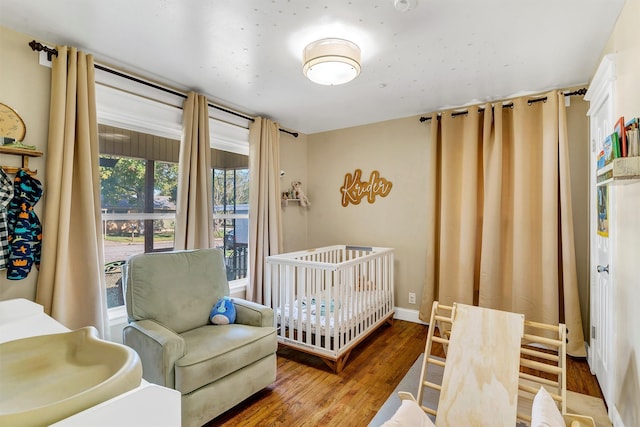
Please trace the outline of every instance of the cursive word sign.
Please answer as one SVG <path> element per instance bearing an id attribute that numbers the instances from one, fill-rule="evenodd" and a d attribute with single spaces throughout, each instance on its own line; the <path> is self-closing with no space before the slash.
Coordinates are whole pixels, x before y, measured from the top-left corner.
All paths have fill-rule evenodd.
<path id="1" fill-rule="evenodd" d="M 351 203 L 355 205 L 359 204 L 365 196 L 370 204 L 374 203 L 376 196 L 386 197 L 392 189 L 392 182 L 380 177 L 380 173 L 376 170 L 371 173 L 368 181 L 365 182 L 361 181 L 362 173 L 361 169 L 356 169 L 353 175 L 349 173 L 345 174 L 344 184 L 340 189 L 342 196 L 342 206 L 346 207 Z"/>

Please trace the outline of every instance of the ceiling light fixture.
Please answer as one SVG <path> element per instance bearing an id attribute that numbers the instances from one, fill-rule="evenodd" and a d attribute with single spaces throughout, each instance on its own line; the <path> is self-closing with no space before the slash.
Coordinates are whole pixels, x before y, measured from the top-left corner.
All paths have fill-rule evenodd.
<path id="1" fill-rule="evenodd" d="M 335 38 L 327 38 L 313 42 L 306 46 L 303 52 L 303 72 L 305 76 L 315 83 L 326 85 L 338 85 L 346 83 L 354 79 L 359 75 L 361 70 L 360 59 L 361 59 L 360 48 L 355 44 L 347 40 Z"/>

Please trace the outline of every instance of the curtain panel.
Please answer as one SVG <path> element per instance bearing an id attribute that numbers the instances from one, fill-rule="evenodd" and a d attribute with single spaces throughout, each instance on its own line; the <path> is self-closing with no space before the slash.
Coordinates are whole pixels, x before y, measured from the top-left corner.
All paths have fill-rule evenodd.
<path id="1" fill-rule="evenodd" d="M 586 356 L 579 303 L 573 236 L 566 122 L 564 95 L 555 91 L 546 94 L 546 101 L 529 103 L 529 98 L 514 99 L 512 107 L 505 107 L 501 102 L 482 110 L 477 106 L 469 108 L 467 114 L 460 115 L 450 111 L 443 113 L 439 121 L 432 117 L 428 164 L 429 170 L 428 196 L 431 208 L 428 214 L 427 257 L 427 272 L 420 309 L 420 320 L 428 321 L 433 300 L 448 304 L 456 302 L 521 313 L 529 320 L 553 324 L 561 322 L 566 323 L 569 333 L 568 353 L 577 356 Z"/>
<path id="2" fill-rule="evenodd" d="M 46 161 L 44 214 L 41 267 L 36 288 L 36 302 L 44 306 L 45 312 L 70 329 L 92 326 L 97 328 L 101 337 L 108 338 L 105 278 L 100 203 L 99 151 L 96 110 L 95 83 L 93 57 L 73 48 L 57 46 L 58 55 L 52 60 L 52 72 L 49 129 Z"/>
<path id="3" fill-rule="evenodd" d="M 270 255 L 279 254 L 282 246 L 282 228 L 281 221 L 279 159 L 280 155 L 279 128 L 278 124 L 267 119 L 258 117 L 250 126 L 250 138 L 249 170 L 250 180 L 249 209 L 249 281 L 246 294 L 248 299 L 263 304 L 269 305 L 270 301 L 264 301 L 264 280 L 265 258 Z"/>
<path id="4" fill-rule="evenodd" d="M 183 130 L 179 156 L 178 190 L 176 208 L 175 240 L 174 244 L 175 250 L 211 248 L 214 244 L 212 188 L 211 152 L 209 127 L 208 103 L 205 96 L 190 92 L 185 100 L 183 108 Z"/>

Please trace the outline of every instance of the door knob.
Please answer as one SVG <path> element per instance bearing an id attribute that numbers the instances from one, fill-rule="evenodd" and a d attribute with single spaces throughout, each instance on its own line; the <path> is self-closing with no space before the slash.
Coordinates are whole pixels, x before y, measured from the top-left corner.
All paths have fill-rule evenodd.
<path id="1" fill-rule="evenodd" d="M 609 265 L 604 266 L 600 265 L 598 265 L 597 268 L 598 273 L 607 272 L 605 273 L 609 274 Z"/>

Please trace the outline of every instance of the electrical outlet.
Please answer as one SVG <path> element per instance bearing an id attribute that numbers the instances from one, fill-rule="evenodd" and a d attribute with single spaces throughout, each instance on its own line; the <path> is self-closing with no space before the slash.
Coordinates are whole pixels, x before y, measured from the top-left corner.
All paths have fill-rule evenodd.
<path id="1" fill-rule="evenodd" d="M 410 292 L 409 295 L 409 304 L 416 304 L 416 294 L 412 292 Z"/>

